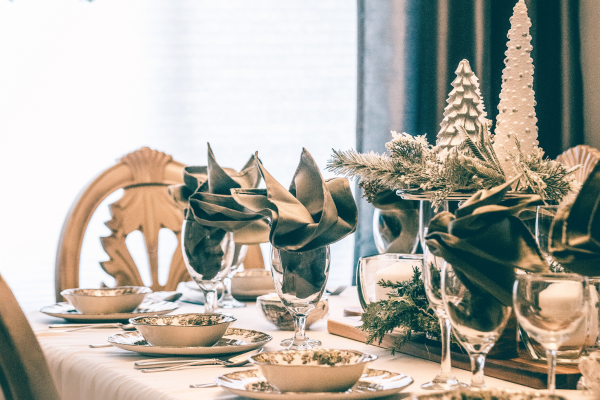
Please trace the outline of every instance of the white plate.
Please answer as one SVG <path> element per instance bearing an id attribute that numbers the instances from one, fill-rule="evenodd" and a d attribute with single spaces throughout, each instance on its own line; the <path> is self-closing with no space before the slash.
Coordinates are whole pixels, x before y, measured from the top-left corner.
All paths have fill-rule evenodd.
<path id="1" fill-rule="evenodd" d="M 268 383 L 259 371 L 255 370 L 245 370 L 226 374 L 218 377 L 216 381 L 218 385 L 237 395 L 256 399 L 275 400 L 279 399 L 292 400 L 304 400 L 325 399 L 329 400 L 340 399 L 344 400 L 351 399 L 368 399 L 392 395 L 409 386 L 413 381 L 411 377 L 400 373 L 396 373 L 383 370 L 368 369 L 354 386 L 345 392 L 279 392 Z"/>
<path id="2" fill-rule="evenodd" d="M 71 304 L 64 302 L 57 303 L 49 306 L 41 307 L 40 312 L 51 316 L 73 321 L 123 321 L 140 316 L 157 315 L 166 314 L 178 308 L 178 304 L 174 302 L 163 301 L 151 302 L 145 301 L 135 310 L 129 313 L 101 314 L 83 314 L 76 310 Z"/>
<path id="3" fill-rule="evenodd" d="M 257 348 L 261 347 L 272 340 L 272 336 L 264 333 L 252 330 L 233 328 L 229 328 L 224 336 L 214 345 L 210 347 L 187 347 L 153 346 L 148 343 L 139 332 L 129 332 L 116 334 L 108 337 L 107 341 L 116 347 L 148 355 L 221 355 L 248 351 Z"/>

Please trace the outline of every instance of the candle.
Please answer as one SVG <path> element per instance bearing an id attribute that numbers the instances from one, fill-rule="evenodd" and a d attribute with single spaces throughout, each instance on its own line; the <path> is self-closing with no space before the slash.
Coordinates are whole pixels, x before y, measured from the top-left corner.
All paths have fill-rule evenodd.
<path id="1" fill-rule="evenodd" d="M 575 282 L 561 282 L 550 285 L 539 294 L 539 299 L 540 317 L 568 319 L 579 307 L 582 295 L 582 288 L 580 284 Z M 561 348 L 570 347 L 580 347 L 584 344 L 589 346 L 594 344 L 598 333 L 598 310 L 596 305 L 598 302 L 598 293 L 593 285 L 590 289 L 590 304 L 588 317 L 583 320 L 565 342 L 561 344 Z"/>
<path id="2" fill-rule="evenodd" d="M 395 282 L 403 282 L 412 279 L 414 272 L 413 268 L 416 267 L 421 269 L 421 260 L 417 259 L 413 260 L 395 260 L 392 265 L 378 270 L 375 274 L 375 300 L 377 301 L 389 299 L 387 295 L 391 290 L 390 288 L 384 288 L 377 284 L 380 280 Z"/>

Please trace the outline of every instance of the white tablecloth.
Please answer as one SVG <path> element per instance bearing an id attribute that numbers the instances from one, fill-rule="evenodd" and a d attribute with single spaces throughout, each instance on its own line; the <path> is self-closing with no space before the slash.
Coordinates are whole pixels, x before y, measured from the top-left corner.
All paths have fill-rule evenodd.
<path id="1" fill-rule="evenodd" d="M 150 357 L 117 348 L 90 348 L 89 344 L 104 343 L 108 336 L 122 331 L 118 329 L 96 329 L 68 332 L 48 331 L 48 324 L 64 321 L 35 312 L 28 316 L 41 344 L 63 400 L 142 400 L 224 399 L 240 398 L 221 388 L 191 389 L 188 385 L 214 381 L 215 377 L 235 370 L 219 366 L 205 366 L 191 369 L 147 374 L 133 369 L 133 363 Z M 309 337 L 321 340 L 324 347 L 354 349 L 374 354 L 379 357 L 370 367 L 404 373 L 413 377 L 414 383 L 394 398 L 404 398 L 410 393 L 423 393 L 419 385 L 433 378 L 439 369 L 439 364 L 402 354 L 391 355 L 386 350 L 327 333 L 325 319 L 313 325 L 308 332 Z M 237 319 L 232 327 L 246 328 L 269 333 L 275 338 L 266 346 L 266 350 L 280 350 L 279 342 L 292 336 L 293 332 L 275 330 L 273 325 L 264 319 L 253 302 L 245 308 L 229 310 Z M 342 295 L 330 297 L 330 315 L 341 318 L 344 306 L 358 306 L 358 299 L 354 288 L 349 288 Z M 488 387 L 502 387 L 525 390 L 533 389 L 486 376 Z M 203 306 L 183 303 L 176 313 L 193 312 L 202 312 Z M 458 369 L 454 369 L 456 376 L 464 382 L 470 382 L 470 372 Z M 581 393 L 574 391 L 558 391 L 571 399 L 582 397 Z M 238 369 L 253 367 L 249 365 Z"/>

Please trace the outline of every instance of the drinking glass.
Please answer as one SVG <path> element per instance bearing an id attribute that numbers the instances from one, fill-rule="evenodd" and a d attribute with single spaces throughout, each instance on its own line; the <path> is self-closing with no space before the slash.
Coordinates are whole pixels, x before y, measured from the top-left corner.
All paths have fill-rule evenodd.
<path id="1" fill-rule="evenodd" d="M 222 229 L 204 226 L 192 220 L 184 220 L 182 228 L 182 246 L 183 258 L 189 274 L 203 292 L 205 301 L 205 313 L 214 313 L 217 308 L 217 289 L 223 279 L 227 274 L 232 264 L 235 246 L 233 233 Z"/>
<path id="2" fill-rule="evenodd" d="M 545 347 L 548 366 L 548 388 L 553 395 L 555 388 L 556 353 L 559 348 L 580 325 L 589 311 L 589 291 L 587 278 L 576 274 L 558 273 L 549 273 L 545 274 L 522 274 L 517 276 L 513 292 L 513 301 L 518 322 L 526 332 Z"/>
<path id="3" fill-rule="evenodd" d="M 329 246 L 321 247 L 313 250 L 298 252 L 282 250 L 271 246 L 271 272 L 275 288 L 283 304 L 293 317 L 294 321 L 295 333 L 293 338 L 282 341 L 281 345 L 291 350 L 299 350 L 310 349 L 321 345 L 320 341 L 308 338 L 305 333 L 306 317 L 319 301 L 324 293 L 329 273 L 330 259 Z"/>
<path id="4" fill-rule="evenodd" d="M 442 266 L 444 262 L 443 258 L 435 256 L 431 253 L 423 240 L 422 242 L 424 251 L 422 277 L 424 283 L 426 295 L 431 308 L 439 319 L 441 334 L 441 359 L 439 372 L 432 381 L 423 384 L 420 388 L 430 390 L 448 390 L 468 386 L 457 380 L 451 370 L 451 325 L 442 300 L 441 279 Z M 425 236 L 428 228 L 424 228 L 423 233 L 423 237 Z"/>
<path id="5" fill-rule="evenodd" d="M 450 263 L 444 261 L 441 277 L 441 286 L 443 302 L 455 336 L 470 356 L 472 377 L 470 387 L 475 388 L 485 388 L 483 372 L 486 356 L 502 333 L 511 315 L 512 308 L 502 303 L 489 293 L 470 283 L 457 271 L 453 269 Z"/>
<path id="6" fill-rule="evenodd" d="M 233 259 L 232 265 L 229 272 L 223 280 L 222 284 L 223 286 L 223 293 L 221 297 L 218 301 L 218 306 L 225 309 L 234 308 L 241 308 L 246 306 L 246 304 L 235 299 L 232 294 L 231 289 L 231 279 L 243 263 L 248 247 L 247 245 L 242 245 L 236 244 Z"/>

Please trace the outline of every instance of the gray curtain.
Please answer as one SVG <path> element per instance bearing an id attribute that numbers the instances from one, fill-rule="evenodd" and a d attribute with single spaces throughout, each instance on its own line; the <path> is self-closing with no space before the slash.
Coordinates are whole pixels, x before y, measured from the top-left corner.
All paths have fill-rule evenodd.
<path id="1" fill-rule="evenodd" d="M 384 144 L 391 139 L 390 130 L 417 135 L 427 134 L 430 143 L 434 144 L 456 68 L 462 59 L 468 59 L 479 80 L 488 118 L 495 120 L 499 98 L 510 19 L 516 0 L 358 0 L 358 83 L 357 150 L 361 152 L 385 152 Z M 526 0 L 532 22 L 531 30 L 534 66 L 534 88 L 536 95 L 540 145 L 552 159 L 568 148 L 583 143 L 583 99 L 581 77 L 579 33 L 579 0 Z M 373 207 L 361 198 L 359 202 L 359 223 L 356 236 L 355 258 L 376 254 L 372 231 Z M 356 197 L 362 196 L 359 189 Z"/>

